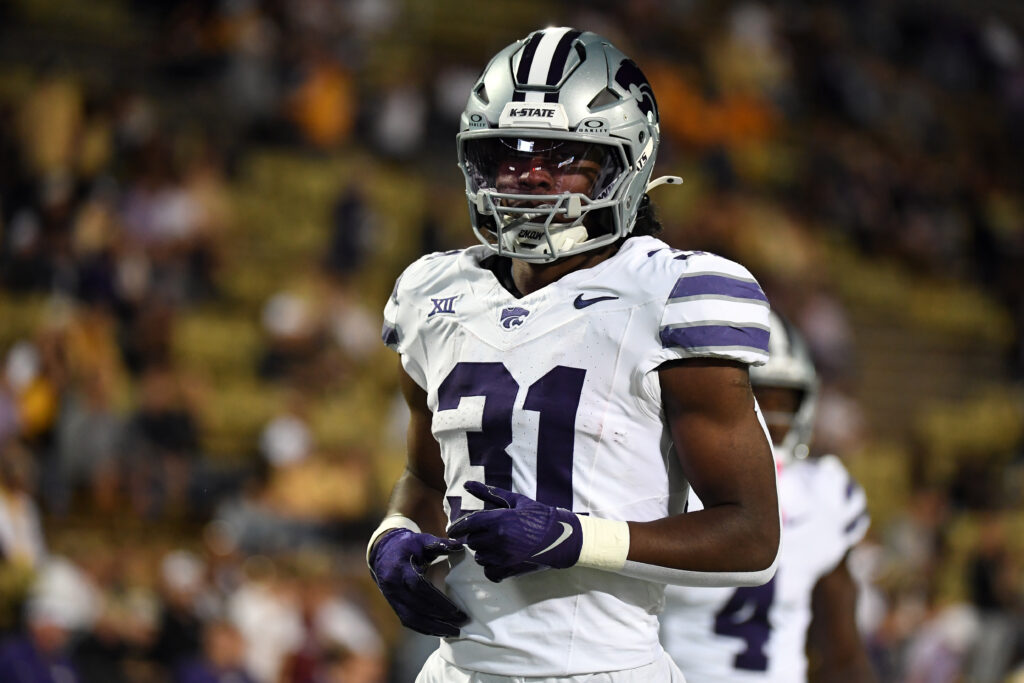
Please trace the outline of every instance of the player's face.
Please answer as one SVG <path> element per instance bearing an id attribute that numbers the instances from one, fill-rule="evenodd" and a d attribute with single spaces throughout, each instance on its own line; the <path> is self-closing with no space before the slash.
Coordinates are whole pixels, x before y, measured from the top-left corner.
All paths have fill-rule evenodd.
<path id="1" fill-rule="evenodd" d="M 590 197 L 601 169 L 601 164 L 592 146 L 578 143 L 536 144 L 536 152 L 532 141 L 520 141 L 526 149 L 522 151 L 511 150 L 499 163 L 496 178 L 496 189 L 502 193 L 529 194 L 558 194 L 566 192 L 583 194 Z"/>
<path id="2" fill-rule="evenodd" d="M 792 425 L 794 417 L 800 406 L 802 394 L 799 390 L 783 387 L 754 386 L 754 393 L 762 412 L 773 443 L 777 446 L 782 444 Z"/>

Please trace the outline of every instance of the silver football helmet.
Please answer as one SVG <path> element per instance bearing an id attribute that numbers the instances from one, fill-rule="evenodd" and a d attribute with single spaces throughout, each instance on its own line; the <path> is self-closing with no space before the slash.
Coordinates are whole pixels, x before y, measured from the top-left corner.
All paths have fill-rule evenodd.
<path id="1" fill-rule="evenodd" d="M 547 262 L 612 243 L 632 231 L 641 199 L 647 190 L 661 183 L 682 183 L 679 177 L 665 177 L 650 183 L 660 137 L 657 105 L 650 85 L 638 66 L 600 35 L 563 27 L 538 30 L 498 52 L 485 69 L 470 93 L 457 138 L 458 163 L 465 176 L 467 197 L 473 229 L 480 241 L 499 254 L 534 262 Z"/>
<path id="2" fill-rule="evenodd" d="M 759 388 L 779 388 L 796 390 L 800 398 L 794 414 L 763 411 L 764 419 L 770 424 L 786 424 L 788 428 L 781 443 L 774 444 L 776 459 L 783 463 L 807 457 L 812 436 L 817 403 L 819 380 L 810 352 L 799 332 L 788 322 L 773 311 L 770 315 L 769 359 L 765 365 L 749 368 L 750 379 L 756 395 Z"/>

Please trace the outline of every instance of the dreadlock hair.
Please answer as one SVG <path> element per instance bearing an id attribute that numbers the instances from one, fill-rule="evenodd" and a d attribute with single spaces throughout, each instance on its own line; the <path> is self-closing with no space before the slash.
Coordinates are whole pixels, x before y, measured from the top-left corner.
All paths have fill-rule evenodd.
<path id="1" fill-rule="evenodd" d="M 633 229 L 630 233 L 630 236 L 639 236 L 644 235 L 653 236 L 663 232 L 663 227 L 657 215 L 655 208 L 646 192 L 641 198 L 638 205 L 638 210 Z"/>

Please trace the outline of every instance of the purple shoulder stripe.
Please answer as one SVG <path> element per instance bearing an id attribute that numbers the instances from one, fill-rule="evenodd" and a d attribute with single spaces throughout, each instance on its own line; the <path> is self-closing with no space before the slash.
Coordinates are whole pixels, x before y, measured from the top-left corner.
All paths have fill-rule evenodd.
<path id="1" fill-rule="evenodd" d="M 687 349 L 718 347 L 744 347 L 763 352 L 768 354 L 769 331 L 759 327 L 739 327 L 712 324 L 708 325 L 682 326 L 675 327 L 669 326 L 661 328 L 660 335 L 663 348 L 676 347 Z"/>
<path id="2" fill-rule="evenodd" d="M 675 284 L 669 297 L 669 301 L 694 297 L 724 297 L 753 300 L 767 303 L 767 299 L 760 287 L 755 281 L 740 279 L 726 275 L 716 274 L 699 274 L 680 277 Z"/>

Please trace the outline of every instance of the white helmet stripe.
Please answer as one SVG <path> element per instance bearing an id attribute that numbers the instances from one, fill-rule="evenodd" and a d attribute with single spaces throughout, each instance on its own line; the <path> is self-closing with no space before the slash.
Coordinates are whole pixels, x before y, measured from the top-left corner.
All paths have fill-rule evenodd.
<path id="1" fill-rule="evenodd" d="M 571 29 L 564 27 L 545 30 L 534 54 L 529 73 L 527 83 L 531 84 L 548 85 L 548 74 L 551 68 L 553 58 L 562 38 Z"/>

